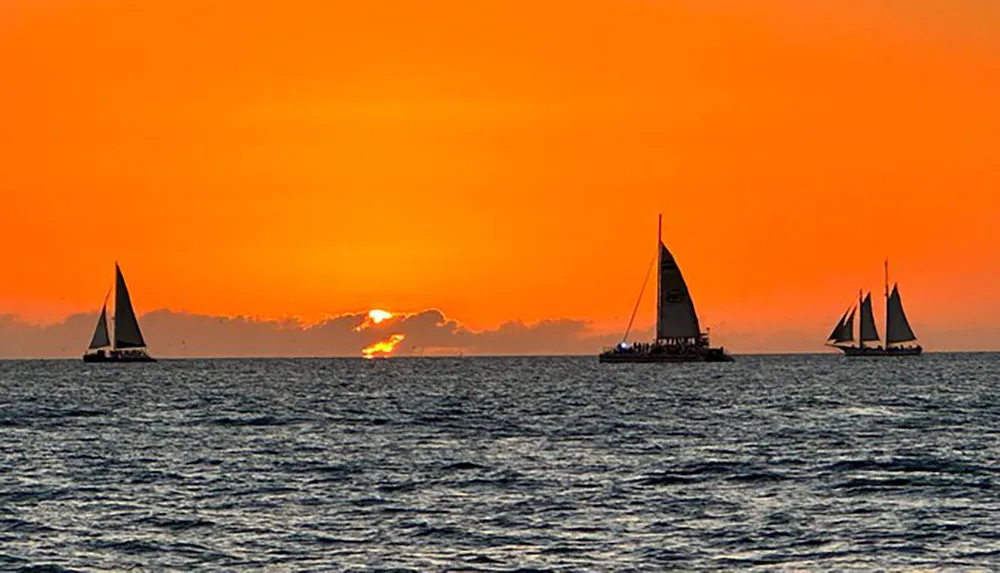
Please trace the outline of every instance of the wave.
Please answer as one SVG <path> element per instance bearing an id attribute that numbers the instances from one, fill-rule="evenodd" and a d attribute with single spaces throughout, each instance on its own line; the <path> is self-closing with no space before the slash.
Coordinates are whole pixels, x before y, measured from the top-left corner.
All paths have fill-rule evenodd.
<path id="1" fill-rule="evenodd" d="M 256 417 L 241 418 L 235 417 L 223 417 L 212 419 L 208 423 L 213 425 L 229 427 L 255 427 L 282 426 L 292 424 L 298 420 L 285 419 L 269 416 L 258 416 Z"/>
<path id="2" fill-rule="evenodd" d="M 979 464 L 970 464 L 965 462 L 935 458 L 900 458 L 881 461 L 868 458 L 860 459 L 841 460 L 818 468 L 819 472 L 840 473 L 856 471 L 899 472 L 952 473 L 968 474 L 973 473 L 977 474 L 999 471 Z"/>
<path id="3" fill-rule="evenodd" d="M 701 480 L 691 476 L 672 474 L 661 474 L 659 475 L 648 475 L 637 480 L 633 483 L 642 486 L 683 485 L 695 483 Z"/>
<path id="4" fill-rule="evenodd" d="M 38 523 L 14 518 L 12 519 L 0 519 L 0 532 L 10 533 L 27 534 L 50 533 L 55 531 L 54 528 Z"/>
<path id="5" fill-rule="evenodd" d="M 29 565 L 21 567 L 15 570 L 19 573 L 82 573 L 81 570 L 67 568 L 56 564 L 41 564 L 39 565 Z"/>
<path id="6" fill-rule="evenodd" d="M 463 461 L 447 465 L 442 468 L 442 470 L 448 472 L 459 471 L 482 470 L 488 470 L 488 467 L 471 462 L 467 462 Z"/>
<path id="7" fill-rule="evenodd" d="M 181 518 L 147 517 L 136 521 L 137 524 L 146 525 L 171 531 L 186 531 L 194 529 L 211 528 L 217 526 L 216 522 L 200 518 L 189 518 L 187 519 Z"/>

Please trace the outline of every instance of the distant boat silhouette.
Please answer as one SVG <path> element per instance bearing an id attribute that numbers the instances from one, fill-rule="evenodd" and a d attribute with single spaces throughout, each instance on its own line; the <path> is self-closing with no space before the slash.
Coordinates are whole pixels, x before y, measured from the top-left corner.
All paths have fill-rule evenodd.
<path id="1" fill-rule="evenodd" d="M 865 295 L 859 291 L 859 306 L 848 309 L 832 331 L 827 341 L 827 345 L 839 349 L 847 356 L 856 357 L 913 356 L 922 354 L 922 347 L 918 344 L 906 344 L 917 340 L 904 311 L 897 285 L 894 284 L 890 294 L 888 276 L 888 259 L 885 265 L 886 323 L 886 344 L 884 348 L 879 344 L 880 340 L 875 323 L 870 292 Z M 858 344 L 854 346 L 854 317 L 860 307 L 860 334 Z M 865 342 L 875 342 L 876 346 L 867 346 Z"/>
<path id="2" fill-rule="evenodd" d="M 111 323 L 112 327 L 109 335 L 107 306 L 110 290 L 106 297 L 91 342 L 83 357 L 84 362 L 156 362 L 149 355 L 131 301 L 130 296 L 121 270 L 116 261 L 115 267 L 116 275 L 114 288 L 115 294 L 114 316 Z"/>
<path id="3" fill-rule="evenodd" d="M 673 256 L 662 241 L 662 214 L 658 223 L 657 253 L 658 269 L 657 278 L 658 294 L 657 305 L 656 338 L 653 342 L 628 344 L 626 341 L 645 289 L 645 281 L 621 344 L 599 354 L 599 361 L 603 363 L 695 362 L 732 362 L 732 357 L 725 353 L 723 348 L 711 348 L 708 334 L 701 332 L 694 304 L 680 270 Z"/>

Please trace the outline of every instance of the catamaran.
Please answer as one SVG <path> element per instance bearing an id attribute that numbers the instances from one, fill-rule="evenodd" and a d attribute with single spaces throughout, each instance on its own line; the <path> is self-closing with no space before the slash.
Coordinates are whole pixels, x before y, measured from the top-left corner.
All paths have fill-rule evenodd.
<path id="1" fill-rule="evenodd" d="M 837 324 L 827 340 L 827 345 L 839 349 L 847 356 L 856 357 L 901 356 L 913 356 L 922 354 L 922 346 L 914 343 L 917 339 L 904 312 L 897 284 L 894 284 L 890 294 L 888 275 L 888 259 L 885 266 L 886 324 L 886 343 L 884 347 L 879 344 L 881 340 L 875 323 L 870 292 L 866 294 L 859 292 L 859 305 L 848 309 Z M 854 346 L 854 320 L 856 312 L 860 308 L 860 334 L 858 344 Z"/>
<path id="2" fill-rule="evenodd" d="M 108 302 L 110 291 L 106 297 L 89 347 L 83 356 L 84 362 L 156 362 L 148 353 L 121 269 L 116 262 L 115 266 L 116 276 L 114 288 L 115 294 L 114 315 L 111 322 L 110 335 L 108 324 Z"/>
<path id="3" fill-rule="evenodd" d="M 662 241 L 662 214 L 658 224 L 657 253 L 657 306 L 656 339 L 649 343 L 628 343 L 627 340 L 649 276 L 648 272 L 635 307 L 621 343 L 599 354 L 599 362 L 606 363 L 691 362 L 727 362 L 733 359 L 721 348 L 710 348 L 709 334 L 701 332 L 697 315 L 688 288 L 674 257 Z"/>

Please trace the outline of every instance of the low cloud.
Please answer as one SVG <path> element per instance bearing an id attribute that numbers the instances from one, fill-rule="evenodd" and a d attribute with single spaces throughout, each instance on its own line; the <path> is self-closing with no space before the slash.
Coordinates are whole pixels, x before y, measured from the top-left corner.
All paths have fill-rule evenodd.
<path id="1" fill-rule="evenodd" d="M 397 335 L 403 337 L 392 354 L 397 356 L 430 355 L 592 354 L 618 341 L 618 335 L 594 332 L 587 321 L 566 319 L 541 321 L 537 323 L 509 322 L 491 330 L 473 330 L 446 316 L 437 309 L 397 315 L 376 324 L 369 320 L 367 313 L 351 313 L 329 318 L 312 325 L 295 320 L 267 320 L 243 317 L 220 317 L 162 310 L 150 312 L 139 319 L 152 354 L 159 357 L 251 357 L 361 356 L 362 349 Z M 46 325 L 28 324 L 11 315 L 0 315 L 0 358 L 38 357 L 78 357 L 91 338 L 97 314 L 73 314 L 62 322 Z"/>
<path id="2" fill-rule="evenodd" d="M 596 332 L 588 321 L 568 319 L 546 320 L 529 324 L 518 321 L 507 322 L 494 329 L 474 330 L 434 309 L 409 314 L 399 314 L 376 323 L 365 313 L 350 313 L 332 317 L 315 324 L 307 324 L 295 319 L 270 320 L 242 317 L 221 317 L 160 310 L 141 316 L 140 321 L 152 354 L 159 357 L 290 357 L 361 356 L 364 348 L 400 337 L 392 352 L 394 356 L 523 355 L 591 355 L 620 341 L 620 334 Z M 97 318 L 97 314 L 73 314 L 60 323 L 44 325 L 26 323 L 14 315 L 0 315 L 0 358 L 74 358 L 80 356 L 91 338 Z M 712 341 L 735 353 L 826 352 L 814 332 L 804 330 L 761 329 L 751 332 L 721 324 L 712 330 Z M 920 338 L 927 348 L 938 351 L 961 350 L 992 350 L 1000 346 L 1000 331 L 987 328 L 970 328 L 941 332 L 930 331 Z M 632 331 L 631 341 L 652 339 L 652 329 Z"/>

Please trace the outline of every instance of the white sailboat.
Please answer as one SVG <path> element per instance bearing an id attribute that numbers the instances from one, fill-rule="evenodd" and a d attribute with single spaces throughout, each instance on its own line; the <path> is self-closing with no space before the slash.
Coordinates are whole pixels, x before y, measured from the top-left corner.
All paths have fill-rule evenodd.
<path id="1" fill-rule="evenodd" d="M 649 343 L 627 344 L 627 338 L 645 288 L 644 284 L 624 337 L 620 344 L 599 354 L 599 362 L 621 363 L 636 362 L 722 362 L 733 360 L 723 349 L 710 347 L 708 334 L 701 331 L 697 314 L 688 288 L 674 257 L 662 241 L 662 215 L 659 216 L 657 249 L 657 306 L 656 339 Z"/>
<path id="2" fill-rule="evenodd" d="M 156 361 L 148 354 L 146 347 L 123 275 L 117 261 L 115 267 L 116 275 L 114 289 L 114 315 L 109 329 L 107 301 L 111 294 L 105 299 L 91 342 L 83 357 L 84 362 L 152 362 Z"/>
<path id="3" fill-rule="evenodd" d="M 910 325 L 903 308 L 897 284 L 894 284 L 890 294 L 888 276 L 888 259 L 885 264 L 886 324 L 885 347 L 880 344 L 881 340 L 875 322 L 870 292 L 865 295 L 859 292 L 859 305 L 848 310 L 839 321 L 828 338 L 827 345 L 839 349 L 847 356 L 858 357 L 899 356 L 913 356 L 922 354 L 922 347 L 916 343 L 917 338 Z M 854 323 L 855 311 L 860 308 L 860 323 L 858 344 L 854 345 Z"/>

